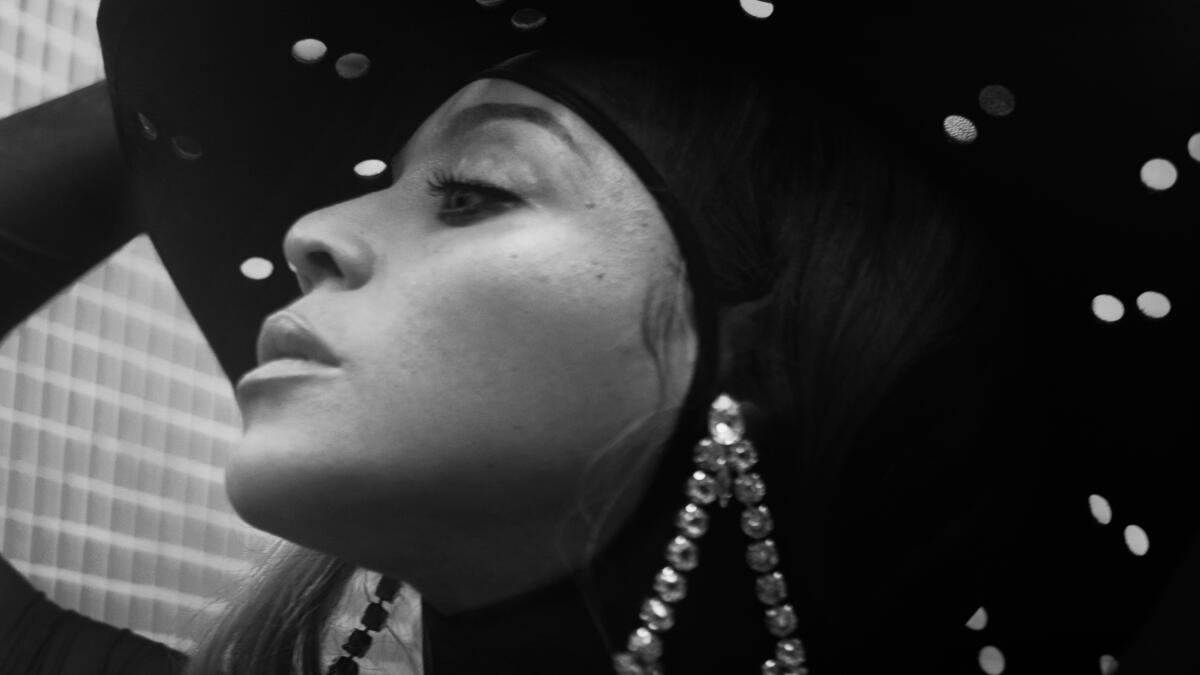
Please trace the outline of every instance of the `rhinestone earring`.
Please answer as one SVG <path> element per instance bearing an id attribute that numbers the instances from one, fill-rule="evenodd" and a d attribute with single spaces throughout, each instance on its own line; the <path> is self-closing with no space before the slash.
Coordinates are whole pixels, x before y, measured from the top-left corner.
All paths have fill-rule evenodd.
<path id="1" fill-rule="evenodd" d="M 690 501 L 678 512 L 675 522 L 680 531 L 665 548 L 668 564 L 657 573 L 653 586 L 655 594 L 645 599 L 639 614 L 642 624 L 630 634 L 626 650 L 612 656 L 616 675 L 662 675 L 662 635 L 674 625 L 674 604 L 687 596 L 686 573 L 697 568 L 699 556 L 698 542 L 708 530 L 709 516 L 703 507 L 717 502 L 722 509 L 727 506 L 732 495 L 745 506 L 741 518 L 741 529 L 751 540 L 746 549 L 746 563 L 758 575 L 755 586 L 758 599 L 766 606 L 764 620 L 767 631 L 778 639 L 774 657 L 764 660 L 761 675 L 807 675 L 804 644 L 795 635 L 797 619 L 793 606 L 783 601 L 788 597 L 783 573 L 777 569 L 779 558 L 775 542 L 769 536 L 774 527 L 771 513 L 763 501 L 767 490 L 762 476 L 751 470 L 757 462 L 757 451 L 749 439 L 744 438 L 745 425 L 738 402 L 722 392 L 711 405 L 708 420 L 709 437 L 700 440 L 694 449 L 694 461 L 697 467 L 687 481 L 685 492 Z M 737 477 L 731 476 L 731 466 Z"/>

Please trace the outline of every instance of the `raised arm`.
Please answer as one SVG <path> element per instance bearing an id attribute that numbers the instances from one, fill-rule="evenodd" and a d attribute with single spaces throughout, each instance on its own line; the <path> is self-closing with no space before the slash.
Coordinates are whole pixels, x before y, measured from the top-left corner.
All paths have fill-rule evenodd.
<path id="1" fill-rule="evenodd" d="M 128 174 L 118 139 L 106 83 L 101 81 L 0 120 L 0 336 L 6 335 L 25 318 L 139 232 L 129 213 Z M 0 552 L 0 675 L 164 675 L 180 671 L 184 656 L 160 643 L 59 606 L 34 587 Z M 10 451 L 0 446 L 0 455 Z"/>
<path id="2" fill-rule="evenodd" d="M 19 322 L 139 233 L 135 219 L 131 217 L 126 163 L 122 155 L 106 82 L 102 81 L 0 119 L 0 337 L 6 336 Z"/>

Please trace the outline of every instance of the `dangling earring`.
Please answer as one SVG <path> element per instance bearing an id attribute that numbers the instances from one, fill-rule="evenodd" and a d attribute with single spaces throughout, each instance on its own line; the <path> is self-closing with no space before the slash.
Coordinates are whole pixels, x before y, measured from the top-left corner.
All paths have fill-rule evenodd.
<path id="1" fill-rule="evenodd" d="M 709 437 L 700 440 L 693 451 L 696 469 L 688 479 L 685 491 L 690 500 L 678 513 L 675 521 L 680 533 L 671 540 L 665 552 L 669 565 L 659 571 L 653 585 L 655 594 L 644 601 L 639 616 L 643 624 L 630 634 L 626 651 L 615 654 L 613 659 L 616 675 L 663 675 L 661 635 L 675 625 L 673 604 L 686 597 L 686 573 L 697 567 L 699 554 L 697 542 L 708 530 L 709 515 L 702 507 L 717 501 L 722 509 L 729 504 L 731 493 L 745 506 L 741 519 L 741 529 L 751 540 L 746 551 L 746 563 L 757 574 L 756 595 L 765 606 L 765 627 L 771 635 L 779 638 L 774 657 L 764 660 L 761 675 L 807 675 L 804 644 L 795 635 L 797 619 L 793 606 L 782 602 L 788 597 L 784 575 L 777 569 L 779 558 L 775 543 L 768 535 L 773 531 L 772 515 L 763 501 L 767 491 L 762 476 L 749 470 L 757 463 L 757 452 L 750 440 L 744 438 L 745 425 L 739 405 L 727 394 L 721 393 L 711 405 L 708 420 Z M 730 476 L 730 466 L 736 471 L 736 477 Z"/>
<path id="2" fill-rule="evenodd" d="M 381 630 L 389 614 L 383 607 L 381 603 L 393 601 L 400 588 L 400 582 L 384 575 L 377 584 L 375 592 L 377 599 L 367 606 L 360 620 L 365 629 L 355 629 L 341 648 L 349 655 L 343 655 L 330 664 L 327 675 L 358 675 L 359 669 L 358 664 L 354 659 L 363 656 L 372 644 L 372 638 L 367 631 L 376 632 Z"/>

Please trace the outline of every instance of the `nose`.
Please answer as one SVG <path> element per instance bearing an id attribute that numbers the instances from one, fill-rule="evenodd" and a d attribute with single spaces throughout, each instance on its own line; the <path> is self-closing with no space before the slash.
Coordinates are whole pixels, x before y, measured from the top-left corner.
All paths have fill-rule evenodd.
<path id="1" fill-rule="evenodd" d="M 284 237 L 283 246 L 284 255 L 298 282 L 302 293 L 307 294 L 324 283 L 333 283 L 341 289 L 350 290 L 363 286 L 370 277 L 374 263 L 374 255 L 367 241 L 349 225 L 355 221 L 343 210 L 344 203 L 308 213 L 295 222 Z"/>

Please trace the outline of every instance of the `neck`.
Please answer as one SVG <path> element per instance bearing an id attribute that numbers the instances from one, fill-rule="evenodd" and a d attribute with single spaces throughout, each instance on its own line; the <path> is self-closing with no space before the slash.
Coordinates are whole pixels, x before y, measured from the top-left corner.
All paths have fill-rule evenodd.
<path id="1" fill-rule="evenodd" d="M 530 592 L 482 608 L 446 616 L 423 602 L 424 674 L 429 675 L 462 675 L 487 672 L 519 672 L 531 675 L 571 673 L 581 675 L 613 675 L 612 655 L 625 649 L 629 634 L 641 624 L 638 615 L 643 599 L 651 595 L 654 576 L 667 563 L 662 551 L 675 532 L 673 513 L 685 503 L 680 490 L 668 509 L 644 510 L 623 531 L 616 542 L 589 568 L 592 586 L 586 593 L 596 605 L 596 617 L 590 612 L 580 580 L 569 577 Z M 687 574 L 688 596 L 676 606 L 676 625 L 663 635 L 665 672 L 757 672 L 774 645 L 766 641 L 758 602 L 753 596 L 753 577 L 747 576 L 736 512 L 710 512 L 714 522 L 701 544 L 701 566 Z M 713 650 L 696 647 L 717 644 L 733 647 Z"/>
<path id="2" fill-rule="evenodd" d="M 478 609 L 447 615 L 423 602 L 424 672 L 428 675 L 464 675 L 484 672 L 569 673 L 584 675 L 613 675 L 612 654 L 625 650 L 630 633 L 641 625 L 638 615 L 644 599 L 653 594 L 654 576 L 667 564 L 665 546 L 678 532 L 674 517 L 687 501 L 682 487 L 693 467 L 691 449 L 697 434 L 678 434 L 631 518 L 583 574 L 561 579 L 547 586 Z M 739 508 L 719 511 L 714 505 L 708 509 L 712 520 L 709 531 L 700 542 L 700 566 L 687 574 L 687 597 L 675 605 L 676 624 L 663 635 L 665 671 L 669 672 L 758 672 L 763 658 L 774 648 L 761 623 L 763 609 L 754 596 L 754 579 L 744 563 L 745 538 L 739 530 Z M 717 650 L 696 647 L 716 644 L 737 647 Z M 587 604 L 590 597 L 596 614 Z"/>
<path id="3" fill-rule="evenodd" d="M 425 675 L 457 675 L 488 672 L 570 672 L 585 675 L 610 675 L 612 671 L 601 633 L 588 610 L 583 597 L 572 579 L 567 578 L 538 589 L 480 609 L 449 615 L 441 614 L 428 604 L 422 604 L 424 640 L 423 662 Z"/>
<path id="4" fill-rule="evenodd" d="M 425 675 L 457 675 L 486 672 L 559 673 L 568 672 L 581 675 L 612 675 L 612 653 L 624 650 L 629 632 L 637 627 L 641 600 L 650 593 L 654 574 L 665 564 L 662 553 L 673 525 L 662 522 L 666 507 L 679 508 L 682 503 L 667 506 L 652 487 L 629 520 L 585 571 L 564 577 L 547 585 L 483 607 L 464 611 L 443 613 L 427 603 L 422 603 Z"/>

